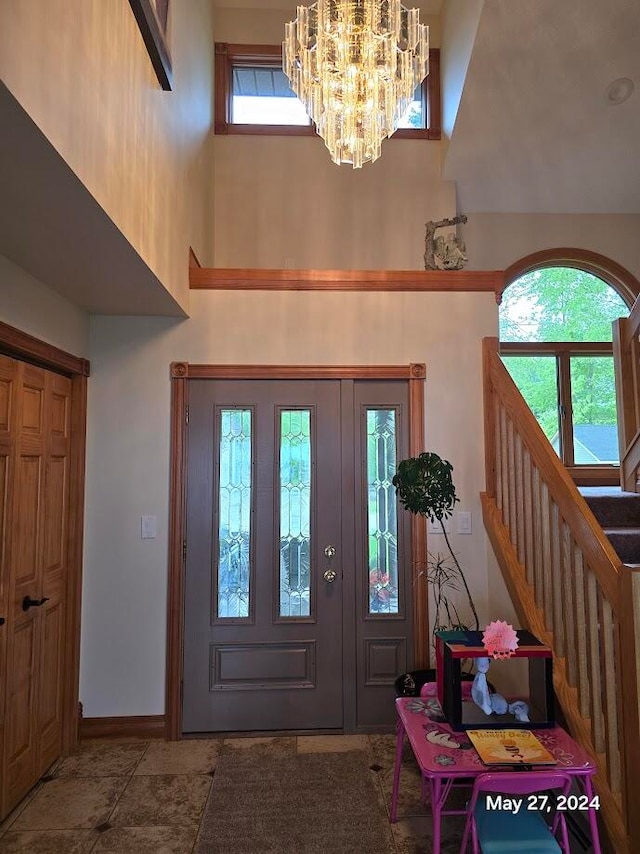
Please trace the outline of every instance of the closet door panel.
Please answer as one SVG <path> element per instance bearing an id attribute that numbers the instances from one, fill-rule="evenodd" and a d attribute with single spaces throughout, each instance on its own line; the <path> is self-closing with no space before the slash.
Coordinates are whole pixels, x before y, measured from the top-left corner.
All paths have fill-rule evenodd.
<path id="1" fill-rule="evenodd" d="M 68 550 L 67 529 L 69 494 L 69 475 L 71 382 L 67 378 L 48 373 L 46 392 L 46 457 L 42 520 L 43 536 L 42 575 L 41 592 L 47 600 L 40 609 L 39 618 L 41 622 L 40 678 L 38 689 L 37 745 L 38 749 L 37 771 L 40 776 L 60 754 L 62 749 L 64 660 L 65 602 L 66 581 L 68 572 L 67 557 Z"/>
<path id="2" fill-rule="evenodd" d="M 6 703 L 7 735 L 5 745 L 5 781 L 8 806 L 14 805 L 37 780 L 36 714 L 40 664 L 41 626 L 38 606 L 29 606 L 29 601 L 39 601 L 42 596 L 42 517 L 45 464 L 45 390 L 47 370 L 18 362 L 15 419 L 14 467 L 9 486 L 12 501 L 13 520 L 9 536 L 10 562 L 10 604 L 7 627 L 8 655 L 6 681 L 7 688 Z"/>
<path id="3" fill-rule="evenodd" d="M 5 753 L 3 748 L 7 735 L 5 707 L 8 668 L 7 655 L 9 647 L 7 639 L 11 624 L 9 603 L 10 587 L 10 544 L 9 535 L 12 529 L 12 491 L 16 428 L 16 411 L 18 363 L 10 358 L 0 355 L 0 617 L 6 620 L 0 627 L 0 780 L 6 779 Z M 3 808 L 3 792 L 4 786 L 0 786 L 0 808 Z"/>
<path id="4" fill-rule="evenodd" d="M 32 713 L 35 696 L 35 673 L 37 656 L 36 625 L 33 619 L 19 621 L 12 634 L 7 671 L 7 712 L 5 750 L 7 798 L 8 805 L 14 805 L 36 782 L 36 763 L 33 739 L 33 720 Z"/>

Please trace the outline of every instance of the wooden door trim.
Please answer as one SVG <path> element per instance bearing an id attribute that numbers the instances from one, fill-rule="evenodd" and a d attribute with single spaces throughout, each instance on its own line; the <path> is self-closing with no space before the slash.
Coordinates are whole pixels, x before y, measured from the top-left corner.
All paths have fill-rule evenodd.
<path id="1" fill-rule="evenodd" d="M 264 379 L 303 379 L 364 379 L 379 380 L 402 379 L 425 379 L 425 364 L 413 364 L 401 366 L 312 366 L 262 365 L 208 365 L 174 362 L 171 366 L 171 378 L 176 379 L 229 379 L 233 380 Z"/>
<path id="2" fill-rule="evenodd" d="M 412 514 L 410 523 L 411 527 L 411 546 L 412 558 L 411 587 L 413 603 L 414 667 L 419 670 L 429 666 L 430 646 L 428 627 L 428 602 L 426 522 L 424 517 Z M 410 456 L 415 457 L 425 449 L 424 419 L 424 387 L 425 371 L 421 376 L 415 375 L 409 379 L 409 446 Z"/>
<path id="3" fill-rule="evenodd" d="M 60 349 L 5 323 L 0 322 L 0 351 L 6 355 L 70 377 L 72 385 L 70 420 L 70 475 L 69 514 L 67 532 L 68 575 L 66 597 L 67 614 L 64 633 L 66 659 L 63 668 L 63 754 L 68 752 L 78 743 L 79 703 L 80 619 L 81 605 L 86 441 L 87 379 L 90 374 L 90 362 Z"/>
<path id="4" fill-rule="evenodd" d="M 0 349 L 8 356 L 36 364 L 47 369 L 70 376 L 78 375 L 88 377 L 90 372 L 90 364 L 88 360 L 73 355 L 0 321 Z"/>
<path id="5" fill-rule="evenodd" d="M 184 362 L 173 362 L 171 368 L 170 507 L 167 624 L 166 693 L 166 739 L 179 740 L 182 735 L 183 638 L 185 538 L 188 379 L 366 379 L 375 380 L 404 379 L 409 381 L 409 442 L 412 456 L 424 449 L 424 384 L 427 367 L 421 363 L 398 366 L 277 366 L 251 365 L 194 365 Z M 427 600 L 423 569 L 426 557 L 426 524 L 424 518 L 412 514 L 410 522 L 413 555 L 425 555 L 420 561 L 413 556 L 411 581 L 414 603 L 414 659 L 416 666 L 421 666 L 428 654 Z"/>

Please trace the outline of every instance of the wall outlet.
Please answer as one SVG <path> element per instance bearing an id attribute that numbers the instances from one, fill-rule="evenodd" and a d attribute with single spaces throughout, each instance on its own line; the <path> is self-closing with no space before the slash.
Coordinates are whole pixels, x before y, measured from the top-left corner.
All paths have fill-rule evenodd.
<path id="1" fill-rule="evenodd" d="M 472 516 L 471 512 L 465 511 L 461 511 L 457 513 L 457 534 L 472 534 Z"/>

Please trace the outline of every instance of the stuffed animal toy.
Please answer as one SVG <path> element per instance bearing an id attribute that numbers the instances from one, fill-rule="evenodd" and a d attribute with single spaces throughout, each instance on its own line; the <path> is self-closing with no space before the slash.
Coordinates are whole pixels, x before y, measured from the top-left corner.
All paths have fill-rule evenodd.
<path id="1" fill-rule="evenodd" d="M 524 701 L 518 700 L 508 704 L 505 698 L 500 693 L 490 693 L 486 675 L 489 669 L 490 661 L 488 657 L 476 658 L 476 675 L 472 684 L 471 693 L 472 700 L 487 715 L 494 714 L 504 714 L 508 712 L 514 715 L 519 722 L 529 722 L 528 707 Z"/>

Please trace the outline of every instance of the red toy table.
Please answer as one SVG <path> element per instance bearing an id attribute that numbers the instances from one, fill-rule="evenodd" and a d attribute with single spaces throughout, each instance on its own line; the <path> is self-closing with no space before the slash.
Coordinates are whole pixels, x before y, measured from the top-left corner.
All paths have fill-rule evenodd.
<path id="1" fill-rule="evenodd" d="M 391 810 L 391 823 L 396 821 L 403 743 L 406 734 L 420 770 L 423 787 L 423 801 L 428 783 L 433 820 L 433 854 L 441 854 L 441 815 L 465 815 L 463 810 L 445 810 L 444 806 L 454 783 L 474 777 L 484 772 L 498 770 L 484 765 L 464 732 L 454 732 L 446 722 L 438 720 L 439 705 L 434 697 L 419 698 L 400 698 L 396 699 L 397 729 L 396 755 Z M 580 779 L 585 793 L 594 854 L 601 854 L 597 824 L 597 810 L 592 804 L 594 794 L 591 779 L 597 770 L 593 760 L 560 726 L 536 731 L 536 736 L 557 761 L 556 767 Z M 457 747 L 442 745 L 428 740 L 427 735 L 437 731 L 456 743 Z"/>

